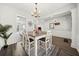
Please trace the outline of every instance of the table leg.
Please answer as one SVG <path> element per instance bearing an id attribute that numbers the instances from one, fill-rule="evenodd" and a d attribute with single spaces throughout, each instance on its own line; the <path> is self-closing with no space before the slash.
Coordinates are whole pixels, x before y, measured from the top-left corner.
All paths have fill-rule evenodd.
<path id="1" fill-rule="evenodd" d="M 37 56 L 37 39 L 35 39 L 35 56 Z"/>

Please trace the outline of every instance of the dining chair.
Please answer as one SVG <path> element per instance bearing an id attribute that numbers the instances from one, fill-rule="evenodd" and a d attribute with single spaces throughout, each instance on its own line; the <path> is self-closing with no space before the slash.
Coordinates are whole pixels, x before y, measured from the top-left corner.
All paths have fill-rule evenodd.
<path id="1" fill-rule="evenodd" d="M 29 57 L 31 55 L 31 51 L 34 47 L 34 40 L 30 35 L 29 37 L 28 32 L 24 31 L 23 31 L 20 33 L 22 41 L 21 44 L 23 48 L 28 55 Z"/>
<path id="2" fill-rule="evenodd" d="M 52 34 L 48 32 L 47 33 L 46 38 L 42 38 L 38 40 L 40 40 L 40 47 L 44 49 L 46 53 L 47 56 L 49 52 L 49 49 L 51 49 L 52 43 Z"/>
<path id="3" fill-rule="evenodd" d="M 24 49 L 25 51 L 28 55 L 29 56 L 33 54 L 35 53 L 31 53 L 31 51 L 34 47 L 34 38 L 32 38 L 32 37 L 28 35 L 28 32 L 24 32 L 23 39 L 24 43 L 23 41 Z"/>

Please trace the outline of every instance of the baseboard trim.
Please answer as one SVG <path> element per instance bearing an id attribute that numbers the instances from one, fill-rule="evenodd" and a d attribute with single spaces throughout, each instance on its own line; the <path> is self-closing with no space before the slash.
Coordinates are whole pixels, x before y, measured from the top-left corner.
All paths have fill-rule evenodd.
<path id="1" fill-rule="evenodd" d="M 57 36 L 56 36 L 52 35 L 55 37 L 67 39 L 73 40 L 70 38 L 63 37 Z"/>

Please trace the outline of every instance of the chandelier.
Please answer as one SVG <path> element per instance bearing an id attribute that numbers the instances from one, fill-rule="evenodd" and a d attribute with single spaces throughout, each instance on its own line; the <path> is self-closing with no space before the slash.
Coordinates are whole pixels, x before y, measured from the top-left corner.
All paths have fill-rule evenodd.
<path id="1" fill-rule="evenodd" d="M 34 18 L 40 17 L 40 12 L 37 7 L 37 3 L 35 3 L 34 6 L 34 10 L 32 12 L 32 16 L 36 17 Z"/>

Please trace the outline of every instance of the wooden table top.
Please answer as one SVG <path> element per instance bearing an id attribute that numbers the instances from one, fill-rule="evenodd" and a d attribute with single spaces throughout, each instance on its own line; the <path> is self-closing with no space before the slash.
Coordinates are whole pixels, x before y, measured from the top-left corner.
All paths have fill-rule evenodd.
<path id="1" fill-rule="evenodd" d="M 31 31 L 27 33 L 29 34 L 27 35 L 34 37 L 45 35 L 48 33 L 44 31 L 43 31 L 39 33 L 35 33 L 32 31 Z"/>

